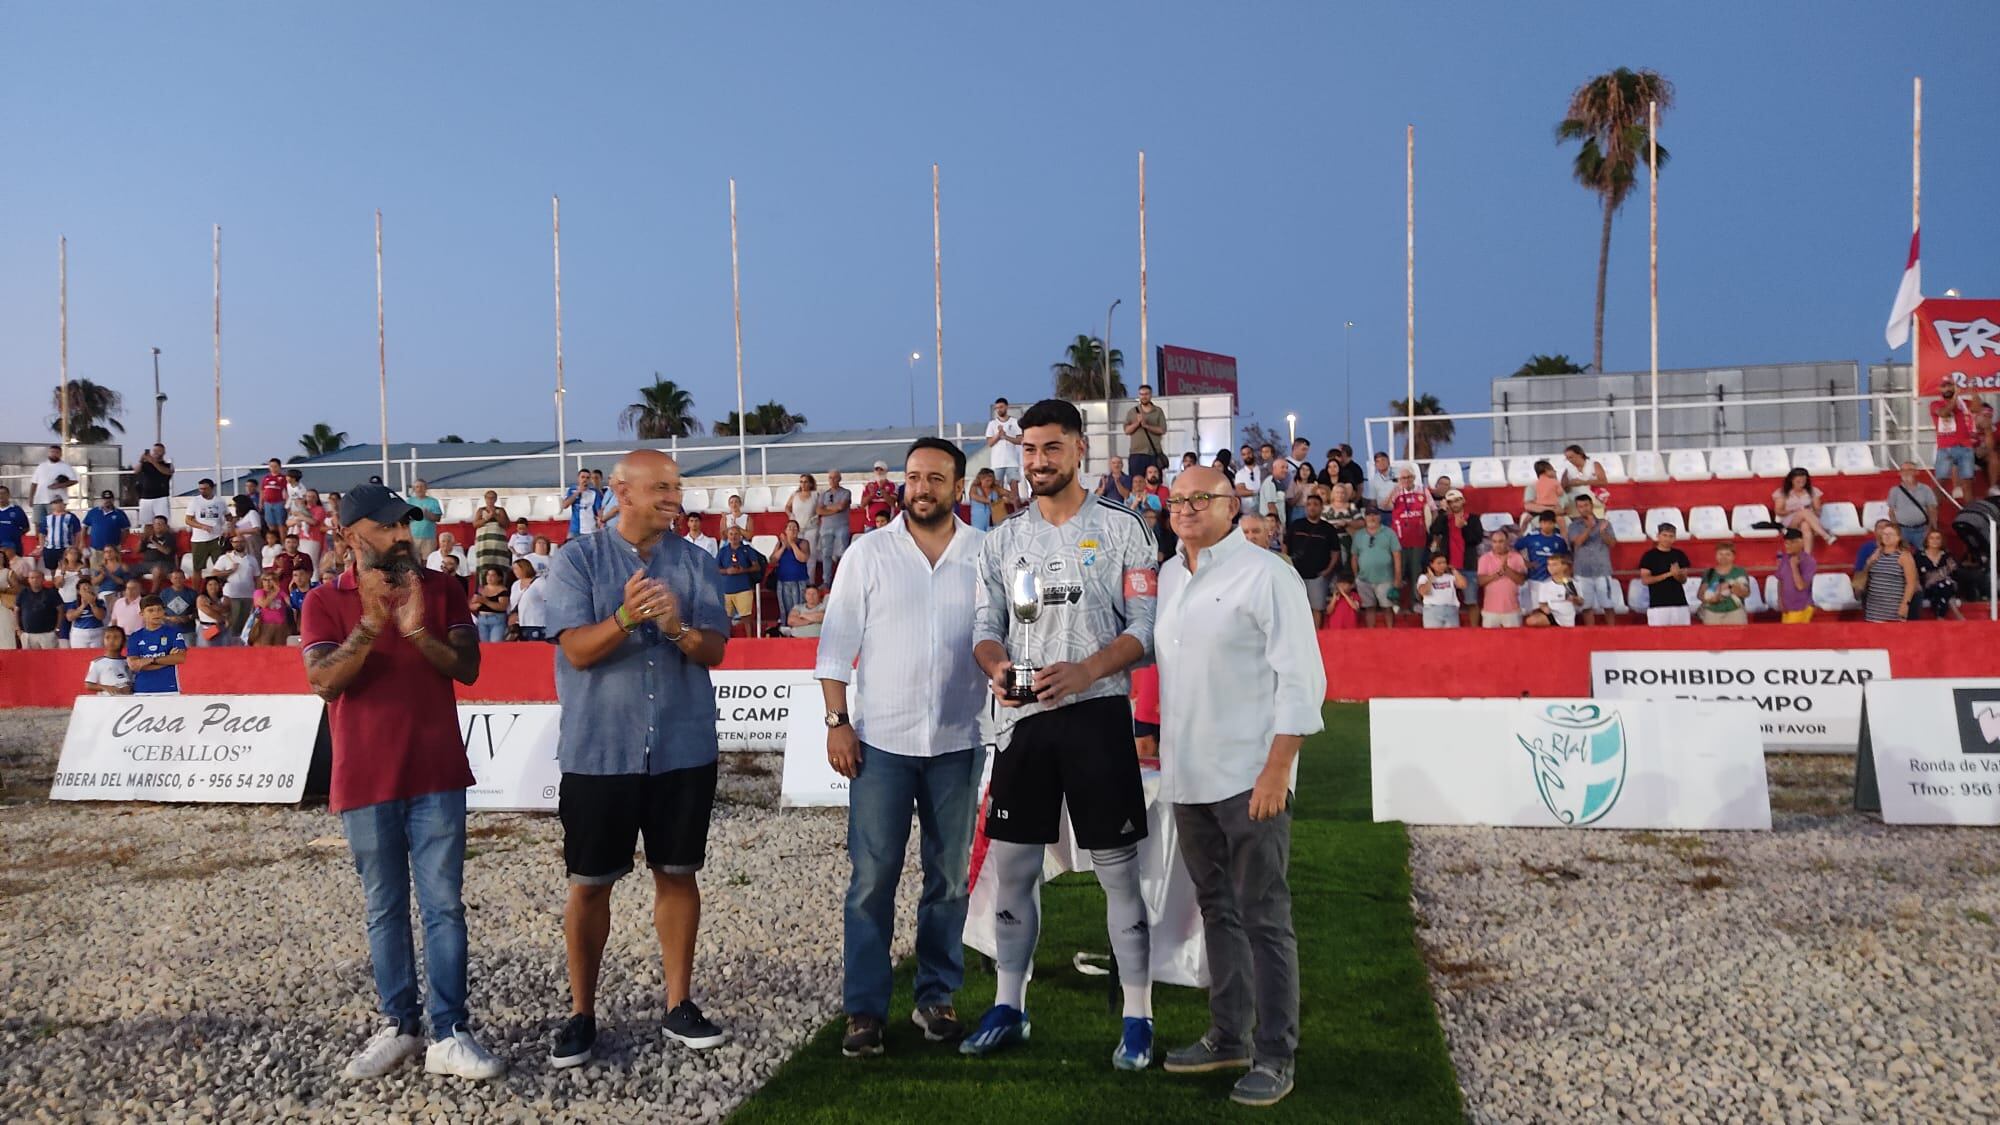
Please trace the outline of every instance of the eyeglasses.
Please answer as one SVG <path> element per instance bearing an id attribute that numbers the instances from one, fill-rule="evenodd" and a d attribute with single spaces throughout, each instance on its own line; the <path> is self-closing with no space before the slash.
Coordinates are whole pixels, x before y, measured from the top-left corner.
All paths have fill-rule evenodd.
<path id="1" fill-rule="evenodd" d="M 1169 511 L 1184 509 L 1193 512 L 1203 512 L 1216 500 L 1222 498 L 1216 494 L 1206 493 L 1195 493 L 1179 497 L 1169 497 L 1164 501 Z"/>

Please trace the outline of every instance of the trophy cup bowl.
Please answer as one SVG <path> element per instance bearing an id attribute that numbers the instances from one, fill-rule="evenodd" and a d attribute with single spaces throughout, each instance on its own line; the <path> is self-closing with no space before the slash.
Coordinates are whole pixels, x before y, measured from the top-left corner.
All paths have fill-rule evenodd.
<path id="1" fill-rule="evenodd" d="M 1025 625 L 1038 620 L 1042 604 L 1042 591 L 1038 573 L 1034 569 L 1024 568 L 1016 570 L 1009 588 L 1009 607 L 1015 621 Z M 1039 668 L 1023 660 L 1017 658 L 1010 667 L 1005 698 L 1017 702 L 1034 702 L 1038 696 L 1032 682 Z"/>

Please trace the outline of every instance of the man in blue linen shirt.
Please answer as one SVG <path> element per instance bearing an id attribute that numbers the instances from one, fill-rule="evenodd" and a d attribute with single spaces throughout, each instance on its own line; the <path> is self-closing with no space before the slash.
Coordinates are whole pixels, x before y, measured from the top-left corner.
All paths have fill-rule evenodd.
<path id="1" fill-rule="evenodd" d="M 87 529 L 90 550 L 93 556 L 106 549 L 120 550 L 130 529 L 130 520 L 123 510 L 117 507 L 114 494 L 107 490 L 101 493 L 99 507 L 91 510 L 82 517 L 83 526 Z"/>
<path id="2" fill-rule="evenodd" d="M 628 454 L 614 469 L 611 487 L 619 493 L 621 518 L 614 528 L 574 540 L 555 554 L 538 588 L 544 589 L 547 637 L 556 642 L 555 671 L 561 713 L 558 755 L 562 773 L 559 808 L 570 887 L 564 917 L 573 1013 L 556 1037 L 550 1060 L 560 1069 L 588 1062 L 596 1039 L 595 1003 L 613 885 L 633 867 L 634 846 L 642 835 L 653 876 L 668 1011 L 663 1026 L 668 1037 L 697 1049 L 718 1046 L 726 1038 L 689 997 L 700 902 L 696 873 L 702 866 L 716 782 L 718 749 L 713 690 L 708 671 L 723 658 L 729 627 L 713 559 L 679 536 L 665 534 L 681 504 L 680 472 L 671 457 L 644 449 Z"/>

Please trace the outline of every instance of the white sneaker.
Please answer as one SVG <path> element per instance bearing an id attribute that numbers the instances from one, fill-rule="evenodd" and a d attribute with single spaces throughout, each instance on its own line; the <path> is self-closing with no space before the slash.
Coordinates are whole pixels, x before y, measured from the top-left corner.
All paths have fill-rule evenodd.
<path id="1" fill-rule="evenodd" d="M 478 1080 L 495 1078 L 504 1073 L 506 1068 L 504 1062 L 483 1048 L 462 1026 L 455 1030 L 451 1038 L 433 1043 L 427 1049 L 425 1059 L 425 1072 Z"/>
<path id="2" fill-rule="evenodd" d="M 344 1077 L 351 1079 L 365 1079 L 379 1077 L 389 1072 L 423 1050 L 423 1041 L 419 1036 L 401 1033 L 398 1024 L 392 1021 L 384 1024 L 367 1042 L 359 1053 L 351 1059 L 343 1071 Z"/>

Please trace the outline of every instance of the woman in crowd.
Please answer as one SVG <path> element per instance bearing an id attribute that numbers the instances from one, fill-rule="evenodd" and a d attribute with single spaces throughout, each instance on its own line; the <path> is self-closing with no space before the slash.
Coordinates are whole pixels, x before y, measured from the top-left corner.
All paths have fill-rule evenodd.
<path id="1" fill-rule="evenodd" d="M 1809 472 L 1801 468 L 1793 468 L 1772 496 L 1772 509 L 1775 519 L 1783 528 L 1800 528 L 1804 537 L 1804 549 L 1808 554 L 1814 550 L 1815 536 L 1830 544 L 1838 538 L 1826 530 L 1820 516 L 1823 494 L 1813 483 Z"/>
<path id="2" fill-rule="evenodd" d="M 339 541 L 340 537 L 335 533 L 341 530 L 338 513 L 342 495 L 337 492 L 329 492 L 323 505 L 326 515 L 322 523 L 324 536 L 323 541 L 330 548 Z"/>
<path id="3" fill-rule="evenodd" d="M 1863 597 L 1864 619 L 1871 622 L 1907 620 L 1910 614 L 1910 604 L 1920 588 L 1913 555 L 1903 544 L 1900 528 L 1893 523 L 1885 523 L 1877 532 L 1878 547 L 1865 566 L 1854 573 L 1852 583 L 1857 595 Z"/>
<path id="4" fill-rule="evenodd" d="M 812 474 L 801 474 L 797 490 L 786 499 L 784 507 L 790 519 L 798 525 L 800 538 L 808 544 L 816 541 L 819 525 L 817 480 Z"/>
<path id="5" fill-rule="evenodd" d="M 103 632 L 108 619 L 108 609 L 100 599 L 94 586 L 85 581 L 78 586 L 76 604 L 67 607 L 64 615 L 69 625 L 69 647 L 83 649 L 101 649 L 103 642 Z"/>
<path id="6" fill-rule="evenodd" d="M 49 574 L 50 583 L 57 587 L 66 606 L 73 606 L 78 600 L 78 589 L 89 582 L 89 570 L 82 549 L 72 546 L 65 549 L 58 561 L 55 570 Z"/>
<path id="7" fill-rule="evenodd" d="M 225 626 L 229 613 L 229 601 L 223 594 L 223 581 L 220 577 L 210 576 L 203 579 L 201 592 L 196 601 L 197 633 L 196 643 L 200 646 L 217 646 L 229 644 Z"/>
<path id="8" fill-rule="evenodd" d="M 470 609 L 473 613 L 481 642 L 494 643 L 506 640 L 509 608 L 509 568 L 498 565 L 480 567 L 479 582 L 473 593 Z"/>
<path id="9" fill-rule="evenodd" d="M 1964 620 L 1961 608 L 1962 600 L 1956 578 L 1958 563 L 1946 546 L 1943 531 L 1934 529 L 1925 534 L 1922 550 L 1917 553 L 1914 560 L 1920 588 L 1920 596 L 1929 606 L 1936 619 Z"/>
<path id="10" fill-rule="evenodd" d="M 726 540 L 727 529 L 732 526 L 742 529 L 746 542 L 751 538 L 751 518 L 743 507 L 743 498 L 740 494 L 732 492 L 727 498 L 727 511 L 722 515 L 719 534 Z"/>
<path id="11" fill-rule="evenodd" d="M 291 607 L 289 597 L 280 586 L 275 572 L 265 572 L 259 576 L 257 588 L 252 596 L 252 616 L 250 628 L 250 643 L 255 646 L 282 646 L 287 644 L 290 634 Z"/>
<path id="12" fill-rule="evenodd" d="M 1331 491 L 1331 500 L 1322 517 L 1338 530 L 1338 548 L 1342 559 L 1349 559 L 1353 533 L 1364 526 L 1365 512 L 1355 499 L 1353 486 L 1345 482 L 1335 483 Z"/>
<path id="13" fill-rule="evenodd" d="M 325 541 L 326 508 L 317 489 L 306 488 L 298 510 L 292 513 L 288 521 L 287 530 L 298 537 L 301 551 L 311 558 L 316 569 L 321 559 Z"/>
<path id="14" fill-rule="evenodd" d="M 537 642 L 546 640 L 547 621 L 542 574 L 525 558 L 516 561 L 514 572 L 515 580 L 509 590 L 509 635 L 512 640 Z"/>
<path id="15" fill-rule="evenodd" d="M 248 537 L 245 542 L 253 544 L 262 543 L 263 521 L 257 505 L 251 496 L 240 494 L 232 498 L 230 525 L 232 533 Z"/>
<path id="16" fill-rule="evenodd" d="M 553 547 L 552 541 L 544 536 L 535 536 L 533 542 L 531 552 L 520 560 L 527 562 L 538 576 L 545 573 L 552 557 Z"/>
<path id="17" fill-rule="evenodd" d="M 115 597 L 122 592 L 127 582 L 132 578 L 142 576 L 126 568 L 116 548 L 105 548 L 96 555 L 95 565 L 87 568 L 88 577 L 102 597 Z"/>
<path id="18" fill-rule="evenodd" d="M 774 577 L 780 604 L 779 623 L 788 621 L 793 606 L 804 602 L 804 591 L 810 577 L 810 546 L 800 536 L 800 528 L 797 522 L 788 520 L 773 562 Z"/>
<path id="19" fill-rule="evenodd" d="M 171 527 L 163 531 L 156 526 L 149 526 L 144 532 L 139 547 L 140 560 L 147 568 L 160 563 L 171 567 L 178 562 L 178 541 Z"/>
<path id="20" fill-rule="evenodd" d="M 0 547 L 0 650 L 12 650 L 19 647 L 16 612 L 18 591 L 25 587 L 25 581 L 17 576 L 15 567 L 19 557 L 12 548 Z"/>
<path id="21" fill-rule="evenodd" d="M 509 531 L 513 522 L 504 508 L 499 503 L 496 491 L 488 490 L 483 494 L 483 503 L 475 510 L 473 519 L 474 531 L 473 547 L 469 561 L 479 574 L 490 568 L 499 568 L 504 576 L 511 564 L 513 556 L 508 546 Z"/>
<path id="22" fill-rule="evenodd" d="M 992 528 L 992 507 L 998 479 L 990 468 L 981 468 L 967 488 L 967 500 L 971 527 L 984 531 Z"/>

